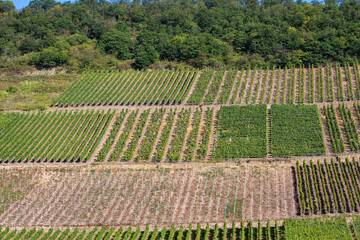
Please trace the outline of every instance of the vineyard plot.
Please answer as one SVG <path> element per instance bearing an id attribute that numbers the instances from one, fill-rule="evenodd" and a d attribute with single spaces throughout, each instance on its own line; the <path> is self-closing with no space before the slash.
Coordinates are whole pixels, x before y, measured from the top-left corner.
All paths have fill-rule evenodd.
<path id="1" fill-rule="evenodd" d="M 325 149 L 322 130 L 318 111 L 316 105 L 272 105 L 271 109 L 272 121 L 272 137 L 271 135 L 272 153 L 272 157 L 283 157 L 307 155 L 320 155 L 325 153 Z"/>
<path id="2" fill-rule="evenodd" d="M 24 239 L 40 239 L 44 240 L 49 239 L 69 239 L 67 240 L 78 239 L 114 240 L 123 239 L 139 239 L 143 240 L 166 239 L 233 239 L 239 239 L 243 240 L 248 239 L 268 240 L 272 238 L 275 239 L 285 239 L 279 234 L 284 231 L 282 226 L 279 226 L 276 222 L 274 227 L 269 221 L 262 225 L 261 222 L 254 222 L 250 221 L 245 224 L 217 224 L 201 223 L 185 225 L 164 227 L 156 225 L 155 226 L 135 227 L 93 227 L 83 230 L 80 228 L 51 228 L 47 230 L 43 228 L 36 228 L 26 229 L 26 227 L 17 229 L 11 229 L 5 226 L 0 233 L 0 239 L 19 239 L 24 236 Z"/>
<path id="3" fill-rule="evenodd" d="M 17 169 L 11 170 L 5 169 L 1 169 L 0 172 L 1 183 L 0 184 L 0 197 L 1 195 L 0 201 L 1 205 L 0 209 L 0 213 L 2 213 L 10 207 L 14 202 L 18 201 L 26 196 L 35 186 L 39 181 L 41 177 L 37 172 L 30 169 Z"/>
<path id="4" fill-rule="evenodd" d="M 113 240 L 122 239 L 140 239 L 144 240 L 163 239 L 222 239 L 226 240 L 235 239 L 243 240 L 250 239 L 265 240 L 278 239 L 278 240 L 287 239 L 346 239 L 350 240 L 355 239 L 359 230 L 359 217 L 353 216 L 351 217 L 341 217 L 305 219 L 288 219 L 283 221 L 281 226 L 277 221 L 243 221 L 240 223 L 195 223 L 176 226 L 149 225 L 140 227 L 125 226 L 121 227 L 90 227 L 85 229 L 77 228 L 52 228 L 48 229 L 40 228 L 17 228 L 3 227 L 0 236 L 3 239 L 95 239 Z"/>
<path id="5" fill-rule="evenodd" d="M 180 71 L 158 70 L 137 71 L 133 70 L 127 70 L 120 72 L 115 71 L 105 72 L 85 72 L 54 102 L 54 106 L 74 106 L 111 105 L 139 105 L 162 104 L 179 104 L 183 102 L 199 72 L 195 71 Z"/>
<path id="6" fill-rule="evenodd" d="M 344 161 L 331 159 L 330 161 L 324 160 L 323 162 L 319 161 L 315 164 L 312 160 L 309 164 L 304 161 L 302 164 L 297 163 L 296 170 L 292 171 L 298 175 L 295 177 L 297 180 L 295 188 L 299 190 L 299 195 L 297 199 L 297 204 L 299 208 L 298 215 L 306 215 L 319 214 L 334 213 L 359 212 L 360 200 L 360 190 L 359 186 L 360 180 L 358 172 L 359 172 L 359 166 L 355 159 L 351 160 L 347 159 Z"/>
<path id="7" fill-rule="evenodd" d="M 58 99 L 53 102 L 53 106 L 82 106 L 105 105 L 151 105 L 206 104 L 223 104 L 229 102 L 233 104 L 240 102 L 245 104 L 282 103 L 307 103 L 331 101 L 335 100 L 335 96 L 338 101 L 353 100 L 358 99 L 360 86 L 358 79 L 358 65 L 351 66 L 347 63 L 344 68 L 337 64 L 333 66 L 329 65 L 325 66 L 318 65 L 318 68 L 298 69 L 293 68 L 289 69 L 255 70 L 249 69 L 245 71 L 232 70 L 228 71 L 223 70 L 205 69 L 201 71 L 175 70 L 150 70 L 142 71 L 128 70 L 119 72 L 115 71 L 105 72 L 84 72 Z"/>
<path id="8" fill-rule="evenodd" d="M 338 240 L 336 239 L 353 240 L 352 234 L 347 223 L 346 218 L 342 217 L 333 218 L 324 219 L 320 218 L 308 219 L 289 219 L 285 220 L 283 225 L 284 229 L 284 234 L 286 237 L 286 239 L 305 239 L 303 240 L 312 239 L 319 239 Z"/>
<path id="9" fill-rule="evenodd" d="M 201 160 L 205 159 L 209 143 L 210 130 L 212 122 L 213 108 L 208 108 L 206 111 L 201 108 L 183 108 L 179 110 L 175 108 L 168 110 L 164 108 L 147 108 L 141 112 L 137 110 L 135 111 L 121 111 L 117 117 L 114 126 L 111 131 L 96 160 L 99 161 L 121 161 L 134 162 L 153 161 L 158 162 L 165 161 L 169 162 L 186 161 L 191 161 L 197 158 Z M 200 126 L 200 121 L 206 121 L 205 127 Z M 203 111 L 206 116 L 202 116 Z M 201 138 L 200 142 L 197 140 Z"/>
<path id="10" fill-rule="evenodd" d="M 218 120 L 218 131 L 216 135 L 214 151 L 212 155 L 212 159 L 223 159 L 249 157 L 266 157 L 266 105 L 252 105 L 250 106 L 233 106 L 221 107 Z"/>
<path id="11" fill-rule="evenodd" d="M 124 169 L 120 168 L 96 169 L 65 168 L 52 170 L 41 168 L 31 170 L 31 174 L 25 176 L 22 186 L 17 180 L 13 185 L 24 194 L 14 200 L 11 192 L 4 194 L 3 201 L 9 202 L 3 209 L 0 217 L 2 226 L 66 226 L 113 225 L 139 225 L 154 224 L 171 225 L 172 223 L 185 224 L 192 222 L 211 222 L 238 221 L 242 219 L 253 220 L 288 216 L 281 209 L 292 204 L 292 194 L 284 195 L 279 193 L 281 188 L 291 192 L 291 185 L 281 185 L 282 179 L 280 173 L 276 176 L 272 170 L 268 175 L 267 167 L 260 165 L 256 169 L 251 165 L 246 165 L 239 166 L 235 165 L 227 167 L 175 168 L 170 169 L 160 168 L 150 168 Z M 251 188 L 251 181 L 254 171 L 263 179 L 261 188 Z M 276 195 L 282 199 L 277 206 L 268 202 Z M 250 200 L 244 193 L 263 197 L 261 201 L 258 196 Z M 272 184 L 264 179 L 276 180 L 279 184 Z M 266 214 L 276 212 L 278 208 L 279 215 L 275 216 Z M 11 172 L 5 172 L 4 178 L 10 177 Z M 286 171 L 290 171 L 289 165 L 284 165 Z M 264 214 L 259 215 L 259 209 L 263 209 Z M 257 177 L 255 185 L 260 184 Z M 269 168 L 276 167 L 270 163 Z M 277 166 L 278 172 L 281 167 Z"/>
<path id="12" fill-rule="evenodd" d="M 323 107 L 324 119 L 324 124 L 326 124 L 325 133 L 331 144 L 332 151 L 336 153 L 339 152 L 356 152 L 360 151 L 359 138 L 358 132 L 359 126 L 359 103 L 355 102 L 352 106 L 346 104 L 326 105 Z"/>
<path id="13" fill-rule="evenodd" d="M 95 150 L 111 121 L 114 116 L 115 112 L 107 111 L 82 111 L 66 111 L 35 113 L 17 113 L 15 119 L 0 132 L 0 156 L 1 162 L 48 161 L 84 161 L 89 160 Z"/>

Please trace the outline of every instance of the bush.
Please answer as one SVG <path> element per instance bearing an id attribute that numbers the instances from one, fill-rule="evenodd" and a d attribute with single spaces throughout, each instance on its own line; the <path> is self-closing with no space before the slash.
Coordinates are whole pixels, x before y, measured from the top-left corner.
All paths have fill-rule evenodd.
<path id="1" fill-rule="evenodd" d="M 62 65 L 68 62 L 69 58 L 69 57 L 65 52 L 61 51 L 57 51 L 54 49 L 46 49 L 38 55 L 34 55 L 32 59 L 32 62 L 36 65 L 41 68 L 50 68 Z"/>

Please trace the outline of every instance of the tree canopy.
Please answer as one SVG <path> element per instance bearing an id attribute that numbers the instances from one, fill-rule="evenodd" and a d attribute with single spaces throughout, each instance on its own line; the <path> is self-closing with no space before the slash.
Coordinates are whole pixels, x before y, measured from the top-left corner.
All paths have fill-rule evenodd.
<path id="1" fill-rule="evenodd" d="M 267 66 L 314 65 L 338 61 L 356 61 L 360 55 L 360 5 L 358 0 L 328 0 L 321 2 L 314 0 L 311 4 L 300 0 L 296 2 L 289 0 L 209 0 L 193 1 L 187 0 L 129 1 L 83 0 L 72 3 L 59 3 L 54 0 L 32 0 L 28 6 L 17 12 L 12 1 L 0 0 L 0 68 L 7 68 L 11 65 L 45 67 L 62 66 L 76 70 L 87 68 L 115 68 L 125 65 L 137 68 L 148 67 L 152 64 L 171 63 L 188 65 L 201 68 L 206 66 L 221 67 L 244 67 Z"/>

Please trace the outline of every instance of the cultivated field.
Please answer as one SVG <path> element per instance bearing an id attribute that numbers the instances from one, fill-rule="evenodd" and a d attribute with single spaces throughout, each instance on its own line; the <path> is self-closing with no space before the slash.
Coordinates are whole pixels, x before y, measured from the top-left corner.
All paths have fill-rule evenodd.
<path id="1" fill-rule="evenodd" d="M 66 111 L 37 113 L 19 113 L 11 114 L 11 120 L 6 123 L 1 130 L 0 135 L 0 156 L 1 162 L 32 162 L 75 161 L 86 160 L 90 158 L 104 135 L 115 113 L 114 111 L 96 111 L 90 110 L 70 111 Z"/>
<path id="2" fill-rule="evenodd" d="M 165 168 L 157 168 L 153 166 L 124 168 L 120 167 L 94 168 L 66 168 L 48 169 L 44 168 L 14 169 L 3 170 L 0 176 L 5 177 L 17 175 L 16 181 L 4 181 L 1 187 L 3 206 L 0 217 L 2 226 L 99 226 L 103 225 L 112 226 L 130 225 L 134 226 L 150 224 L 167 225 L 175 224 L 228 222 L 244 220 L 258 220 L 277 219 L 295 216 L 298 208 L 295 204 L 294 191 L 292 184 L 291 165 L 276 163 L 264 165 L 248 163 L 250 164 L 233 165 Z"/>
<path id="3" fill-rule="evenodd" d="M 360 88 L 359 65 L 342 67 L 335 65 L 328 65 L 321 68 L 264 69 L 231 70 L 219 70 L 207 69 L 200 71 L 176 70 L 151 70 L 141 71 L 129 70 L 118 72 L 86 72 L 52 104 L 55 106 L 81 106 L 122 105 L 127 106 L 160 105 L 229 104 L 302 103 L 315 103 L 339 101 L 350 101 L 359 99 Z"/>
<path id="4" fill-rule="evenodd" d="M 258 158 L 274 159 L 295 156 L 333 156 L 359 152 L 360 148 L 359 138 L 360 110 L 359 103 L 355 102 L 351 104 L 299 105 L 263 105 L 199 107 L 193 106 L 181 107 L 150 107 L 130 109 L 123 108 L 111 110 L 61 110 L 41 112 L 0 114 L 3 126 L 0 135 L 0 158 L 3 163 L 46 162 L 168 162 L 189 162 L 222 161 L 247 158 Z"/>
<path id="5" fill-rule="evenodd" d="M 360 121 L 360 83 L 358 66 L 327 65 L 321 68 L 235 70 L 207 69 L 199 71 L 177 70 L 158 70 L 110 72 L 86 72 L 54 102 L 53 107 L 45 111 L 13 112 L 0 113 L 0 227 L 0 239 L 68 239 L 292 239 L 311 239 L 314 235 L 321 239 L 356 239 L 360 228 L 360 218 L 356 217 L 360 211 L 360 141 L 359 137 Z M 327 215 L 332 218 L 315 218 Z"/>
<path id="6" fill-rule="evenodd" d="M 303 215 L 335 213 L 345 213 L 360 212 L 360 197 L 359 192 L 360 174 L 358 162 L 354 158 L 350 161 L 347 157 L 345 161 L 337 160 L 332 159 L 328 160 L 306 163 L 301 164 L 297 161 L 297 166 L 293 170 L 296 174 L 297 190 L 299 206 L 300 206 L 298 214 Z"/>

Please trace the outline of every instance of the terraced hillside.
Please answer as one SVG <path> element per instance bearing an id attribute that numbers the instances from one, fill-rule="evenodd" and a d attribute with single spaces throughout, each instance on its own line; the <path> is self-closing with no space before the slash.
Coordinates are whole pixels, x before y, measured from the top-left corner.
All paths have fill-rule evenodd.
<path id="1" fill-rule="evenodd" d="M 44 162 L 149 162 L 186 162 L 223 161 L 241 159 L 271 159 L 288 158 L 294 156 L 321 156 L 335 157 L 339 155 L 354 154 L 360 151 L 358 128 L 360 123 L 359 103 L 355 102 L 351 104 L 299 105 L 264 105 L 199 107 L 195 106 L 176 107 L 116 108 L 112 110 L 61 110 L 42 112 L 1 114 L 4 124 L 0 133 L 0 158 L 3 163 Z"/>
<path id="2" fill-rule="evenodd" d="M 216 104 L 240 104 L 309 103 L 359 100 L 360 87 L 359 67 L 355 62 L 354 66 L 341 67 L 337 64 L 324 66 L 318 68 L 264 69 L 229 70 L 221 69 L 217 71 L 213 69 L 206 69 L 201 71 L 177 70 L 151 70 L 141 71 L 129 70 L 118 72 L 114 71 L 108 72 L 84 72 L 75 83 L 62 94 L 52 105 L 57 106 L 122 106 L 135 106 L 199 104 L 207 105 Z"/>
<path id="3" fill-rule="evenodd" d="M 199 71 L 177 70 L 158 70 L 110 72 L 86 72 L 54 102 L 53 107 L 45 111 L 13 112 L 0 113 L 0 213 L 1 239 L 224 239 L 314 239 L 357 239 L 359 229 L 360 195 L 360 142 L 359 138 L 360 120 L 360 84 L 358 66 L 338 65 L 317 68 L 236 70 L 208 69 Z"/>

